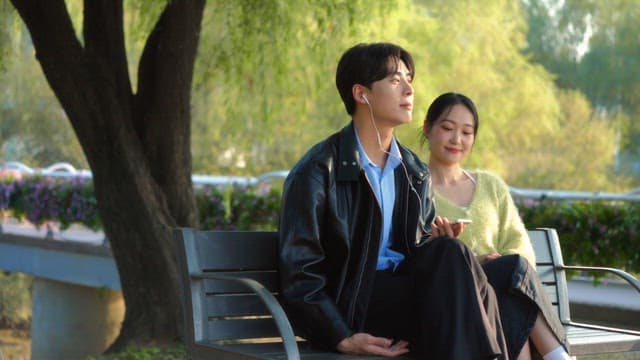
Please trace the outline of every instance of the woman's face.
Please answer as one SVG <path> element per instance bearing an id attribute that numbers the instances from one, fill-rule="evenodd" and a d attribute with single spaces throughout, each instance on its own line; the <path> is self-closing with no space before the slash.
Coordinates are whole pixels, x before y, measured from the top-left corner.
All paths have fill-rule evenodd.
<path id="1" fill-rule="evenodd" d="M 463 104 L 456 104 L 443 113 L 435 123 L 428 131 L 426 136 L 429 141 L 430 155 L 430 162 L 435 161 L 447 165 L 458 163 L 471 151 L 475 139 L 474 130 L 475 123 L 473 115 Z"/>

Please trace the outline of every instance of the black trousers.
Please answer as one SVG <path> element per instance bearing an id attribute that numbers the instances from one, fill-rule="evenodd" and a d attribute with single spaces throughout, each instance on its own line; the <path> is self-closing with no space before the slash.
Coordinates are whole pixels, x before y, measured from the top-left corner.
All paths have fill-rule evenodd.
<path id="1" fill-rule="evenodd" d="M 457 239 L 440 237 L 430 241 L 417 250 L 395 271 L 378 271 L 368 309 L 365 324 L 365 331 L 377 336 L 410 341 L 411 356 L 418 359 L 456 360 L 489 359 L 508 359 L 506 344 L 503 334 L 497 300 L 482 268 L 469 248 Z"/>
<path id="2" fill-rule="evenodd" d="M 486 275 L 498 298 L 501 320 L 510 358 L 515 359 L 528 339 L 538 314 L 545 320 L 561 344 L 568 350 L 564 329 L 557 316 L 545 292 L 542 284 L 535 270 L 526 259 L 518 255 L 506 255 L 487 262 L 482 265 Z"/>

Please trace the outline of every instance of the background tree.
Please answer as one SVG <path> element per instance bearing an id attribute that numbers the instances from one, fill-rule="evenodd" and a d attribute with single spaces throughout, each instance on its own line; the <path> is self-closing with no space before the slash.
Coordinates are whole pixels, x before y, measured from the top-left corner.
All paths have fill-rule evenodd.
<path id="1" fill-rule="evenodd" d="M 336 128 L 348 121 L 333 83 L 335 64 L 343 49 L 357 42 L 382 41 L 397 42 L 411 50 L 418 62 L 414 124 L 400 129 L 399 134 L 404 142 L 419 150 L 419 127 L 429 101 L 441 92 L 455 90 L 468 93 L 480 106 L 482 117 L 481 138 L 468 165 L 494 169 L 518 187 L 540 187 L 527 172 L 533 169 L 525 164 L 537 163 L 541 173 L 556 172 L 565 180 L 554 188 L 597 190 L 624 189 L 623 183 L 611 182 L 603 186 L 593 173 L 572 182 L 570 175 L 571 164 L 560 166 L 564 159 L 542 159 L 554 155 L 539 148 L 546 138 L 550 138 L 563 120 L 553 75 L 530 60 L 541 54 L 525 50 L 531 48 L 531 17 L 517 0 L 499 0 L 481 4 L 463 0 L 453 6 L 437 1 L 404 0 L 393 4 L 381 2 L 372 7 L 357 1 L 346 4 L 328 0 L 312 6 L 275 1 L 257 8 L 252 2 L 208 2 L 203 17 L 202 46 L 195 62 L 192 104 L 192 138 L 193 170 L 198 173 L 253 175 L 277 169 L 288 169 L 304 150 Z M 146 39 L 162 7 L 157 1 L 125 1 L 124 23 L 128 63 L 132 84 L 137 82 L 136 67 Z M 590 117 L 620 119 L 615 124 L 616 136 L 601 139 L 624 148 L 626 137 L 619 135 L 635 122 L 624 123 L 625 113 L 598 112 Z M 575 29 L 570 36 L 564 36 L 550 48 L 575 56 L 575 47 L 583 33 Z M 81 29 L 82 13 L 77 1 L 68 1 L 72 22 Z M 586 158 L 610 158 L 611 154 L 588 150 L 581 154 Z M 548 25 L 560 21 L 544 14 Z M 249 15 L 264 12 L 259 20 Z M 546 2 L 540 11 L 548 10 Z M 599 168 L 602 173 L 610 168 Z"/>
<path id="2" fill-rule="evenodd" d="M 76 1 L 32 1 L 14 0 L 13 4 L 29 30 L 37 58 L 49 84 L 69 119 L 92 171 L 100 213 L 119 270 L 126 307 L 125 319 L 119 336 L 110 350 L 117 350 L 130 342 L 169 341 L 180 337 L 182 323 L 173 245 L 168 228 L 176 226 L 197 226 L 191 179 L 191 132 L 190 99 L 194 66 L 205 2 L 188 0 L 163 2 L 139 1 L 86 0 L 82 5 Z M 270 91 L 269 82 L 276 84 L 274 97 L 285 96 L 280 92 L 290 80 L 287 66 L 305 44 L 319 58 L 324 56 L 330 38 L 337 33 L 350 32 L 356 12 L 377 13 L 377 9 L 362 1 L 336 4 L 332 1 L 290 2 L 221 1 L 209 3 L 207 24 L 216 29 L 201 56 L 216 59 L 204 65 L 196 79 L 195 88 L 205 81 L 221 83 L 213 93 L 225 100 L 242 98 L 246 105 L 259 110 L 261 115 L 270 115 L 273 104 L 263 99 Z M 243 121 L 243 138 L 251 137 L 267 142 L 260 134 L 277 123 L 269 118 L 243 117 L 243 108 L 229 108 L 228 113 Z M 314 25 L 320 35 L 317 41 L 300 33 Z M 124 25 L 130 21 L 135 24 L 126 36 Z M 251 86 L 258 78 L 262 86 Z M 309 10 L 308 16 L 297 16 Z"/>
<path id="3" fill-rule="evenodd" d="M 615 180 L 619 180 L 619 189 L 629 185 L 624 179 L 611 179 L 611 173 L 601 169 L 608 169 L 613 166 L 616 143 L 610 140 L 616 138 L 616 129 L 611 126 L 611 121 L 604 117 L 598 117 L 591 107 L 590 103 L 582 93 L 576 90 L 558 90 L 557 96 L 561 112 L 560 116 L 561 120 L 548 136 L 540 139 L 537 147 L 520 162 L 514 162 L 513 166 L 518 166 L 517 177 L 512 179 L 512 183 L 532 182 L 538 184 L 539 188 L 553 188 L 586 190 L 607 188 L 613 185 Z M 523 155 L 519 152 L 512 157 L 518 158 Z M 582 174 L 592 174 L 586 177 Z"/>
<path id="4" fill-rule="evenodd" d="M 174 256 L 174 248 L 168 226 L 197 226 L 197 218 L 192 191 L 190 151 L 190 90 L 204 1 L 171 1 L 166 4 L 146 43 L 139 63 L 137 92 L 132 89 L 124 40 L 122 1 L 84 1 L 81 38 L 77 37 L 64 0 L 41 1 L 15 0 L 13 4 L 29 29 L 37 57 L 49 84 L 64 109 L 81 145 L 92 171 L 97 200 L 106 235 L 109 239 L 120 275 L 126 310 L 120 335 L 112 347 L 118 349 L 129 341 L 146 341 L 150 339 L 172 340 L 179 337 L 182 321 Z"/>
<path id="5" fill-rule="evenodd" d="M 559 110 L 554 93 L 554 85 L 548 73 L 542 68 L 529 63 L 520 51 L 525 44 L 524 36 L 526 25 L 518 4 L 512 1 L 495 1 L 484 3 L 463 1 L 453 4 L 436 1 L 427 1 L 421 11 L 427 15 L 426 20 L 434 23 L 432 31 L 421 37 L 415 36 L 417 42 L 412 46 L 419 49 L 421 58 L 418 62 L 430 87 L 419 96 L 420 111 L 416 113 L 416 126 L 420 126 L 429 103 L 440 93 L 448 91 L 462 92 L 471 97 L 479 108 L 481 123 L 477 144 L 467 166 L 487 167 L 504 175 L 508 181 L 516 178 L 521 168 L 518 164 L 527 161 L 526 157 L 539 147 L 539 140 L 549 135 L 557 125 Z M 513 149 L 519 149 L 515 155 Z"/>
<path id="6" fill-rule="evenodd" d="M 0 103 L 0 161 L 18 160 L 32 167 L 44 167 L 59 161 L 68 162 L 79 168 L 88 168 L 85 159 L 77 139 L 51 89 L 42 80 L 43 73 L 33 55 L 33 50 L 28 34 L 22 31 L 18 18 L 15 22 L 7 21 L 5 31 L 13 35 L 4 46 L 12 56 L 6 56 L 4 62 L 4 71 L 0 72 L 0 81 L 3 85 L 2 90 L 2 103 Z M 4 18 L 11 19 L 15 17 L 10 15 Z"/>
<path id="7" fill-rule="evenodd" d="M 270 62 L 269 54 L 258 48 L 259 57 L 247 53 L 237 65 L 239 71 L 202 75 L 202 69 L 217 69 L 213 64 L 241 58 L 221 52 L 199 56 L 196 62 L 196 80 L 194 95 L 194 169 L 200 172 L 253 175 L 276 169 L 288 169 L 309 146 L 348 121 L 333 83 L 335 64 L 343 49 L 357 42 L 388 41 L 399 43 L 412 51 L 417 64 L 414 122 L 397 130 L 402 141 L 420 152 L 419 134 L 422 119 L 431 100 L 443 91 L 462 91 L 473 97 L 480 107 L 482 120 L 480 138 L 468 165 L 490 168 L 500 173 L 516 186 L 539 187 L 530 171 L 561 174 L 553 179 L 565 179 L 552 187 L 570 189 L 593 189 L 597 186 L 606 186 L 609 191 L 618 185 L 613 183 L 604 184 L 589 173 L 578 180 L 572 179 L 571 164 L 560 166 L 566 160 L 541 147 L 561 126 L 564 117 L 552 75 L 541 66 L 531 62 L 523 50 L 526 46 L 527 22 L 519 2 L 506 0 L 483 3 L 460 1 L 454 4 L 423 0 L 401 2 L 376 11 L 364 11 L 352 31 L 339 32 L 340 36 L 324 31 L 330 22 L 323 20 L 323 12 L 306 11 L 296 14 L 298 28 L 309 30 L 286 35 L 290 58 L 284 67 L 262 73 L 254 71 L 256 62 Z M 218 43 L 232 42 L 233 37 L 221 29 L 239 28 L 241 18 L 224 16 L 220 8 L 213 12 L 237 23 L 227 26 L 224 21 L 207 15 L 209 8 L 205 9 L 204 28 L 202 44 L 212 43 L 210 36 L 216 37 Z M 608 159 L 595 162 L 600 165 L 611 162 L 611 153 L 597 153 L 595 145 L 578 154 L 585 159 Z M 305 46 L 310 38 L 319 38 L 317 47 Z M 277 71 L 286 72 L 286 81 L 275 80 Z M 614 144 L 615 136 L 602 137 L 601 142 Z"/>
<path id="8" fill-rule="evenodd" d="M 224 1 L 208 3 L 203 20 L 202 46 L 196 64 L 193 104 L 194 111 L 193 144 L 194 169 L 199 172 L 228 174 L 255 175 L 277 169 L 289 169 L 307 148 L 349 120 L 334 85 L 335 67 L 343 51 L 358 42 L 379 41 L 402 41 L 398 32 L 389 30 L 390 23 L 396 23 L 395 16 L 411 5 L 410 1 L 403 0 L 394 2 L 329 1 L 298 3 L 287 1 L 275 1 L 276 7 L 260 9 L 259 20 L 253 2 L 240 2 L 238 6 Z M 236 44 L 250 44 L 240 49 Z"/>
<path id="9" fill-rule="evenodd" d="M 592 104 L 597 117 L 604 117 L 612 121 L 610 126 L 616 129 L 620 138 L 616 154 L 617 162 L 614 170 L 624 173 L 631 171 L 624 165 L 640 167 L 640 126 L 636 119 L 640 116 L 640 68 L 637 63 L 640 53 L 640 41 L 637 36 L 637 25 L 640 20 L 640 8 L 635 0 L 616 0 L 608 2 L 592 0 L 571 0 L 563 1 L 523 0 L 529 24 L 527 53 L 557 76 L 555 81 L 561 88 L 578 89 L 584 93 Z M 635 172 L 635 186 L 640 185 L 640 168 L 630 172 Z"/>

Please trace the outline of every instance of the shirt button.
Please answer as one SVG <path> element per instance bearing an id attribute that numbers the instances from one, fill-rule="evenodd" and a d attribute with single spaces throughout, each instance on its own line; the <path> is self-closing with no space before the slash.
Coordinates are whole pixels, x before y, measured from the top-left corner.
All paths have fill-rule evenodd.
<path id="1" fill-rule="evenodd" d="M 347 164 L 347 161 L 343 161 L 342 164 L 344 166 L 348 165 Z"/>

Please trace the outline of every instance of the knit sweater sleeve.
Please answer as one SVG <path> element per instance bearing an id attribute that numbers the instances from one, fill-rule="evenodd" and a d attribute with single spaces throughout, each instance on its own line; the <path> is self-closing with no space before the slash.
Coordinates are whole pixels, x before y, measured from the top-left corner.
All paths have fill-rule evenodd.
<path id="1" fill-rule="evenodd" d="M 535 267 L 535 255 L 526 229 L 520 217 L 517 209 L 511 197 L 507 184 L 497 175 L 484 170 L 476 170 L 472 172 L 476 178 L 477 182 L 471 202 L 468 207 L 460 207 L 436 192 L 435 197 L 436 214 L 452 220 L 458 218 L 470 218 L 473 222 L 466 226 L 459 238 L 479 255 L 485 255 L 493 252 L 497 252 L 503 255 L 512 254 L 519 254 L 527 259 L 531 265 Z"/>
<path id="2" fill-rule="evenodd" d="M 495 193 L 495 197 L 498 204 L 497 208 L 500 221 L 499 220 L 500 227 L 497 235 L 496 244 L 496 248 L 501 255 L 512 254 L 519 254 L 527 259 L 532 266 L 536 264 L 534 251 L 528 233 L 511 196 L 507 185 L 499 176 L 487 173 Z"/>

